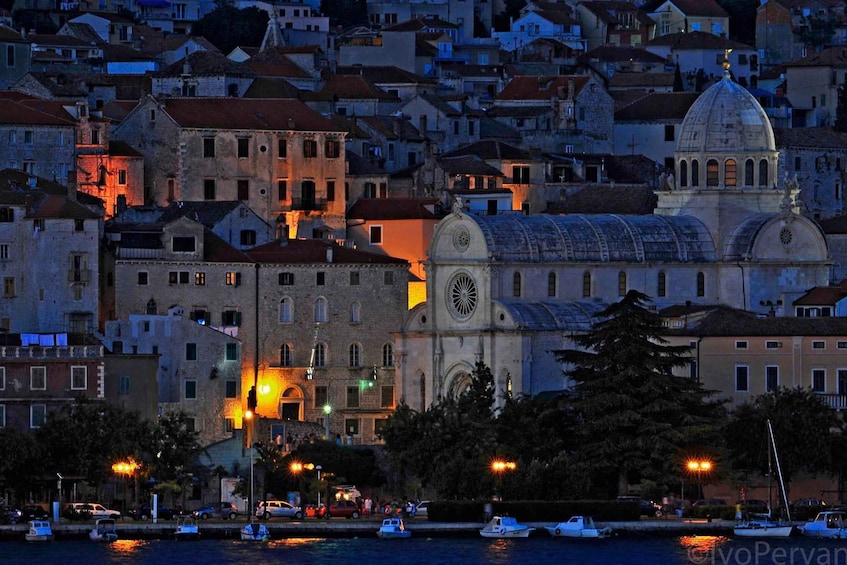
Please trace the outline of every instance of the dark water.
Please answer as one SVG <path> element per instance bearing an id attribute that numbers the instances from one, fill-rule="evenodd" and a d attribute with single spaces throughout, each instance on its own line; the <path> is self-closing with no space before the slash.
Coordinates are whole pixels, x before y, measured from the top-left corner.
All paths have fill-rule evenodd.
<path id="1" fill-rule="evenodd" d="M 847 541 L 814 540 L 803 538 L 780 540 L 745 540 L 714 536 L 666 537 L 619 537 L 602 540 L 575 540 L 556 539 L 545 537 L 511 540 L 489 540 L 481 538 L 412 538 L 408 540 L 293 538 L 260 543 L 223 540 L 202 540 L 194 542 L 181 542 L 161 540 L 122 540 L 110 545 L 81 541 L 55 541 L 50 543 L 0 542 L 0 564 L 159 564 L 180 565 L 185 563 L 222 564 L 373 564 L 448 564 L 459 563 L 544 565 L 557 563 L 618 564 L 725 564 L 742 565 L 765 564 L 847 564 Z"/>

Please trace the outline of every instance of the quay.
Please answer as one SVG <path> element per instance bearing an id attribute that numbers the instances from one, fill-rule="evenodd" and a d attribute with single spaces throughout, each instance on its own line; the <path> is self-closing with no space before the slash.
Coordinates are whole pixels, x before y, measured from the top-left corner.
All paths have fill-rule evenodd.
<path id="1" fill-rule="evenodd" d="M 298 521 L 276 520 L 262 521 L 268 528 L 272 538 L 359 537 L 374 537 L 382 520 L 370 519 L 353 520 L 337 518 L 330 520 L 306 520 Z M 602 527 L 608 526 L 621 536 L 731 535 L 736 521 L 729 520 L 679 519 L 651 519 L 637 521 L 597 523 Z M 405 526 L 415 535 L 422 537 L 460 537 L 479 536 L 478 532 L 485 524 L 481 522 L 434 522 L 418 519 L 408 519 Z M 154 524 L 148 521 L 118 521 L 116 528 L 121 539 L 172 539 L 176 521 L 160 521 Z M 201 537 L 215 539 L 234 539 L 240 537 L 240 529 L 248 522 L 243 519 L 232 521 L 199 521 Z M 51 525 L 56 539 L 85 539 L 94 526 L 94 522 L 63 522 Z M 0 526 L 0 541 L 23 540 L 29 524 L 21 524 Z M 537 530 L 532 535 L 544 536 L 548 535 L 543 526 L 555 525 L 549 522 L 526 522 Z"/>

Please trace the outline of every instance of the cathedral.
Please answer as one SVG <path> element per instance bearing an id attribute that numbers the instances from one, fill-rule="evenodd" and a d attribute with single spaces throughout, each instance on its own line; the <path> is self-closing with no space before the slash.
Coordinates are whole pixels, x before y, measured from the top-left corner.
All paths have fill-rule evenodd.
<path id="1" fill-rule="evenodd" d="M 797 181 L 778 177 L 778 158 L 772 126 L 762 107 L 746 89 L 732 81 L 727 68 L 723 78 L 705 91 L 688 110 L 677 139 L 674 168 L 657 192 L 658 204 L 652 216 L 520 214 L 471 215 L 457 202 L 452 212 L 439 223 L 431 240 L 426 265 L 427 300 L 412 310 L 395 342 L 401 397 L 413 409 L 424 409 L 438 399 L 464 392 L 476 361 L 483 361 L 494 373 L 497 397 L 562 390 L 570 387 L 562 367 L 551 351 L 573 347 L 571 336 L 589 329 L 595 314 L 633 289 L 650 296 L 656 309 L 679 304 L 723 305 L 763 313 L 780 299 L 787 305 L 813 287 L 829 285 L 832 263 L 824 233 L 815 222 L 799 214 Z"/>

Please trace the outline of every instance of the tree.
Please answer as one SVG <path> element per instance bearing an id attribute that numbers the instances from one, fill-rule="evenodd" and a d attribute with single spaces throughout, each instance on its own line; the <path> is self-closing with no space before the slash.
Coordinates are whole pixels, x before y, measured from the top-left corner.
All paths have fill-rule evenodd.
<path id="1" fill-rule="evenodd" d="M 840 132 L 847 132 L 847 84 L 842 84 L 838 89 L 838 95 L 836 111 L 836 117 L 834 126 L 834 130 Z"/>
<path id="2" fill-rule="evenodd" d="M 18 494 L 22 494 L 32 487 L 39 471 L 40 450 L 33 437 L 13 428 L 0 428 L 0 481 L 5 489 L 12 489 Z"/>
<path id="3" fill-rule="evenodd" d="M 683 92 L 684 88 L 683 81 L 680 68 L 678 61 L 675 65 L 674 76 L 673 88 L 673 92 Z"/>
<path id="4" fill-rule="evenodd" d="M 794 32 L 800 42 L 809 47 L 820 48 L 832 42 L 836 24 L 835 19 L 825 18 L 820 18 L 813 16 L 803 18 L 808 25 L 796 28 Z"/>
<path id="5" fill-rule="evenodd" d="M 192 26 L 191 35 L 204 37 L 224 53 L 228 53 L 238 46 L 259 46 L 264 36 L 268 22 L 268 14 L 263 10 L 253 7 L 240 10 L 226 4 L 220 4 L 217 8 L 196 22 Z"/>
<path id="6" fill-rule="evenodd" d="M 757 396 L 751 401 L 736 408 L 726 430 L 726 443 L 733 467 L 741 471 L 763 475 L 768 471 L 768 442 L 765 421 L 771 420 L 784 480 L 787 486 L 794 475 L 803 470 L 811 472 L 832 472 L 838 470 L 833 459 L 836 445 L 840 445 L 843 438 L 843 425 L 833 410 L 829 409 L 812 390 L 798 388 L 782 388 L 776 392 Z"/>
<path id="7" fill-rule="evenodd" d="M 607 494 L 624 493 L 629 483 L 647 479 L 659 482 L 676 482 L 679 472 L 679 454 L 696 445 L 715 445 L 723 412 L 722 402 L 709 400 L 713 393 L 706 390 L 694 379 L 673 376 L 672 370 L 687 363 L 688 346 L 671 346 L 661 336 L 663 329 L 659 316 L 643 307 L 649 298 L 636 291 L 629 291 L 624 298 L 598 314 L 599 321 L 587 333 L 573 338 L 579 348 L 555 352 L 558 358 L 572 367 L 567 373 L 575 382 L 572 406 L 579 417 L 577 458 L 587 465 L 595 481 L 606 488 Z"/>

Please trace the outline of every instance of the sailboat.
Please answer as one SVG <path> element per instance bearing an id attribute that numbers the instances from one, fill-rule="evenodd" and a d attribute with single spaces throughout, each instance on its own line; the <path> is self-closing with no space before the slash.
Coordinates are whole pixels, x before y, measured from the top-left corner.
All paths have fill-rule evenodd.
<path id="1" fill-rule="evenodd" d="M 772 492 L 770 481 L 772 474 L 772 461 L 775 462 L 778 478 L 778 483 L 787 517 L 790 523 L 790 511 L 780 465 L 771 421 L 767 419 L 769 476 L 768 495 L 768 512 L 763 514 L 752 514 L 737 524 L 734 529 L 734 535 L 741 537 L 772 538 L 791 536 L 795 527 L 789 523 L 785 523 L 772 517 L 772 509 L 771 498 Z"/>
<path id="2" fill-rule="evenodd" d="M 252 507 L 248 509 L 250 517 L 250 523 L 245 525 L 240 531 L 241 541 L 268 541 L 270 538 L 269 530 L 265 524 L 255 523 L 255 511 Z M 253 462 L 253 445 L 249 445 L 250 453 L 250 495 L 248 498 L 252 505 L 254 490 L 253 483 L 254 479 Z"/>

